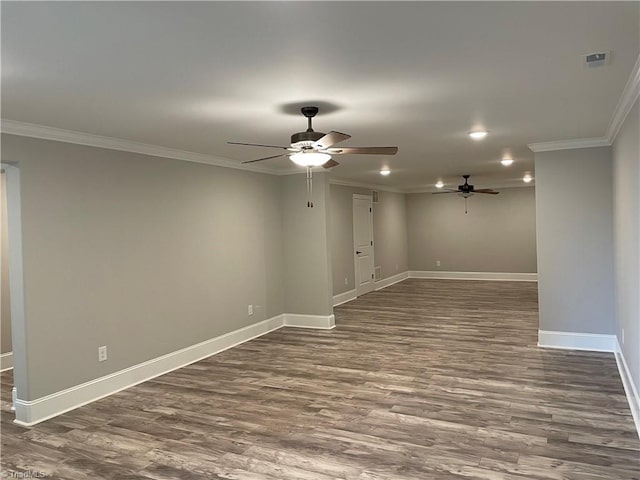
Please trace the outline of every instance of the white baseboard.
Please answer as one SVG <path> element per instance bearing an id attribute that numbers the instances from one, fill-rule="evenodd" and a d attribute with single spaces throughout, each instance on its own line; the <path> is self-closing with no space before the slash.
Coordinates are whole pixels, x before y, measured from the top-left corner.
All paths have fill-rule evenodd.
<path id="1" fill-rule="evenodd" d="M 616 339 L 616 346 L 615 355 L 616 361 L 625 392 L 633 418 L 637 434 L 640 438 L 640 397 L 633 381 L 620 345 Z"/>
<path id="2" fill-rule="evenodd" d="M 334 307 L 348 302 L 356 299 L 357 297 L 357 293 L 356 289 L 353 289 L 343 293 L 333 296 L 333 305 Z"/>
<path id="3" fill-rule="evenodd" d="M 93 380 L 54 393 L 34 400 L 23 400 L 16 397 L 14 403 L 16 415 L 15 423 L 24 426 L 30 426 L 105 397 L 117 392 L 203 359 L 285 326 L 308 328 L 329 329 L 335 326 L 335 315 L 324 316 L 289 314 L 282 314 L 257 323 L 153 359 Z"/>
<path id="4" fill-rule="evenodd" d="M 404 272 L 400 273 L 375 282 L 375 290 L 380 290 L 387 287 L 400 282 L 408 278 L 409 278 L 409 271 Z"/>
<path id="5" fill-rule="evenodd" d="M 12 352 L 8 352 L 6 353 L 0 354 L 0 372 L 3 371 L 9 370 L 13 368 L 13 354 Z"/>
<path id="6" fill-rule="evenodd" d="M 614 335 L 570 332 L 550 331 L 539 330 L 538 335 L 538 347 L 550 348 L 580 350 L 609 352 L 616 352 L 616 336 Z"/>
<path id="7" fill-rule="evenodd" d="M 375 282 L 374 289 L 377 291 L 409 278 L 409 271 L 403 272 L 384 279 Z M 338 306 L 342 304 L 357 299 L 357 290 L 353 289 L 334 296 L 333 297 L 333 307 Z"/>
<path id="8" fill-rule="evenodd" d="M 461 272 L 439 271 L 409 271 L 409 278 L 445 279 L 470 280 L 514 281 L 529 281 L 533 282 L 537 281 L 537 273 L 517 273 L 495 272 Z"/>
<path id="9" fill-rule="evenodd" d="M 284 314 L 284 326 L 290 327 L 322 329 L 333 329 L 335 326 L 335 316 L 333 315 L 324 316 L 316 315 L 294 314 Z"/>

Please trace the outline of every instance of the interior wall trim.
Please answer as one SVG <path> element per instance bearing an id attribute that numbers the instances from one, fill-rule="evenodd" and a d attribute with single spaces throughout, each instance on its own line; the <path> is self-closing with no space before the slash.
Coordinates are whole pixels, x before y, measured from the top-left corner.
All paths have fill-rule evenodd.
<path id="1" fill-rule="evenodd" d="M 606 352 L 616 352 L 616 335 L 573 332 L 551 331 L 539 330 L 538 335 L 538 347 L 564 349 L 593 351 Z"/>
<path id="2" fill-rule="evenodd" d="M 542 152 L 562 150 L 586 148 L 611 146 L 612 142 L 608 137 L 595 137 L 593 138 L 587 138 L 566 140 L 534 143 L 528 144 L 529 149 L 535 152 Z"/>
<path id="3" fill-rule="evenodd" d="M 264 166 L 249 164 L 242 164 L 226 158 L 204 154 L 180 150 L 128 140 L 63 129 L 6 119 L 1 119 L 0 128 L 1 133 L 62 142 L 141 154 L 225 167 L 262 173 L 277 174 L 277 171 Z"/>
<path id="4" fill-rule="evenodd" d="M 607 137 L 611 143 L 613 143 L 619 131 L 635 102 L 640 96 L 640 54 L 625 86 L 612 116 L 607 132 Z"/>
<path id="5" fill-rule="evenodd" d="M 88 146 L 174 159 L 185 161 L 212 165 L 280 176 L 300 174 L 305 174 L 305 169 L 294 165 L 286 169 L 274 169 L 263 165 L 251 164 L 244 164 L 227 158 L 177 149 L 112 137 L 110 137 L 30 123 L 3 118 L 0 123 L 0 133 Z M 404 194 L 403 190 L 382 185 L 356 183 L 334 179 L 329 182 L 338 185 L 367 188 Z M 319 167 L 313 170 L 320 172 L 325 170 Z"/>
<path id="6" fill-rule="evenodd" d="M 323 329 L 331 329 L 335 328 L 335 317 L 333 314 L 325 316 L 318 315 L 296 314 L 284 314 L 284 321 L 283 326 L 288 327 Z"/>
<path id="7" fill-rule="evenodd" d="M 409 272 L 405 271 L 390 277 L 385 278 L 374 283 L 374 291 L 380 290 L 409 278 Z M 333 296 L 333 307 L 338 306 L 342 304 L 357 299 L 357 293 L 356 289 L 353 289 Z"/>
<path id="8" fill-rule="evenodd" d="M 8 370 L 13 369 L 13 352 L 5 352 L 7 353 L 0 354 L 0 372 Z"/>
<path id="9" fill-rule="evenodd" d="M 51 394 L 34 400 L 23 400 L 18 397 L 14 402 L 16 416 L 14 423 L 23 426 L 31 426 L 156 377 L 188 365 L 236 346 L 285 326 L 291 327 L 329 329 L 335 326 L 335 315 L 324 316 L 316 315 L 281 314 L 248 326 L 150 360 L 113 373 Z"/>
<path id="10" fill-rule="evenodd" d="M 537 273 L 519 273 L 497 272 L 463 272 L 441 271 L 409 271 L 409 278 L 445 279 L 468 280 L 501 281 L 529 281 L 533 282 L 537 281 Z"/>
<path id="11" fill-rule="evenodd" d="M 400 282 L 408 278 L 409 278 L 409 273 L 410 272 L 406 271 L 380 280 L 374 283 L 374 287 L 376 291 L 383 289 Z"/>
<path id="12" fill-rule="evenodd" d="M 357 299 L 357 293 L 356 289 L 353 289 L 333 296 L 333 307 L 338 306 L 342 304 Z"/>
<path id="13" fill-rule="evenodd" d="M 616 336 L 616 346 L 615 355 L 616 361 L 625 392 L 633 418 L 637 433 L 640 439 L 640 397 L 634 383 L 622 350 Z"/>
<path id="14" fill-rule="evenodd" d="M 635 102 L 640 96 L 640 55 L 639 55 L 633 68 L 630 76 L 622 92 L 608 126 L 605 136 L 600 137 L 533 143 L 527 145 L 534 152 L 541 152 L 559 150 L 611 146 L 614 142 L 619 130 L 624 122 Z"/>

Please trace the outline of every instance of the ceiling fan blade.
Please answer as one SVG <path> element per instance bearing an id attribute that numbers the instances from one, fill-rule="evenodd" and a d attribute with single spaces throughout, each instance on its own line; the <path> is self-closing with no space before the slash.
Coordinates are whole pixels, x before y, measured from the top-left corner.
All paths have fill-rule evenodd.
<path id="1" fill-rule="evenodd" d="M 325 149 L 340 142 L 344 141 L 352 137 L 350 135 L 339 132 L 331 131 L 319 139 L 315 143 L 314 141 L 313 147 L 317 149 Z"/>
<path id="2" fill-rule="evenodd" d="M 475 189 L 473 193 L 477 193 L 492 194 L 499 194 L 500 192 L 492 190 L 493 189 Z"/>
<path id="3" fill-rule="evenodd" d="M 322 167 L 326 169 L 334 167 L 339 165 L 339 162 L 336 161 L 332 159 L 331 159 L 322 165 Z"/>
<path id="4" fill-rule="evenodd" d="M 242 162 L 242 164 L 252 163 L 270 159 L 286 156 L 288 154 L 281 154 L 277 155 L 266 157 L 261 158 L 253 160 L 245 161 Z"/>
<path id="5" fill-rule="evenodd" d="M 383 155 L 394 155 L 398 152 L 398 147 L 339 147 L 335 148 L 331 148 L 327 149 L 327 153 L 334 154 L 360 154 Z"/>
<path id="6" fill-rule="evenodd" d="M 289 150 L 290 147 L 277 146 L 273 145 L 257 144 L 248 143 L 234 142 L 226 142 L 229 144 L 235 145 L 256 146 L 260 147 L 277 148 L 282 149 Z"/>

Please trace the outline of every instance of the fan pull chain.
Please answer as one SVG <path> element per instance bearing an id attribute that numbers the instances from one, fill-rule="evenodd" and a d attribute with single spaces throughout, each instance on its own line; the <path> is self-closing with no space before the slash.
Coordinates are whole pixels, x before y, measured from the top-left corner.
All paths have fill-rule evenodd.
<path id="1" fill-rule="evenodd" d="M 308 208 L 313 208 L 312 193 L 312 170 L 310 166 L 308 166 L 307 169 L 307 188 L 308 200 L 307 204 Z"/>
<path id="2" fill-rule="evenodd" d="M 468 212 L 467 205 L 467 197 L 464 198 L 465 208 L 465 214 L 469 213 Z"/>

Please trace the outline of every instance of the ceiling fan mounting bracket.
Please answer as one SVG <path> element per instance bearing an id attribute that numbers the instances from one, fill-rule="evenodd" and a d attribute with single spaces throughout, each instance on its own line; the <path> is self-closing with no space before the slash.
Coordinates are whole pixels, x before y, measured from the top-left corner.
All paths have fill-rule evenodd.
<path id="1" fill-rule="evenodd" d="M 306 106 L 301 108 L 301 111 L 303 115 L 307 118 L 308 123 L 308 127 L 307 132 L 313 132 L 312 123 L 312 118 L 317 114 L 319 110 L 318 107 L 314 106 Z M 292 141 L 292 143 L 296 143 L 294 142 Z"/>
<path id="2" fill-rule="evenodd" d="M 301 112 L 304 116 L 308 118 L 312 118 L 315 117 L 319 110 L 318 107 L 314 106 L 305 106 L 301 108 Z"/>
<path id="3" fill-rule="evenodd" d="M 474 190 L 474 185 L 472 185 L 468 184 L 468 180 L 470 177 L 469 173 L 461 176 L 465 179 L 465 181 L 463 185 L 459 185 L 458 188 L 459 191 L 468 196 L 472 195 L 472 193 Z"/>

